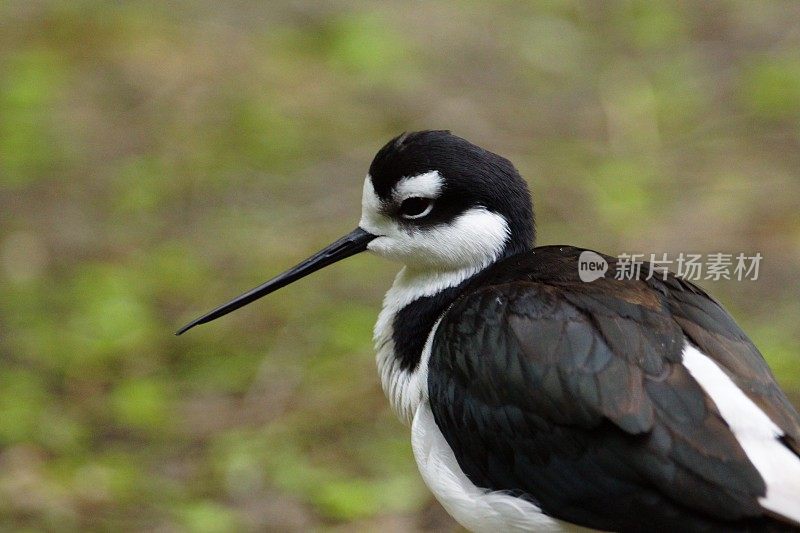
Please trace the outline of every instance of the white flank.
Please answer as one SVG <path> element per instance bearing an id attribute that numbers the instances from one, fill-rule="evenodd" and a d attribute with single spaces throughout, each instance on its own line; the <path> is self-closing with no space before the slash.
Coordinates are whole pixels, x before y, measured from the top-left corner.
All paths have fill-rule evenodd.
<path id="1" fill-rule="evenodd" d="M 764 480 L 767 494 L 759 499 L 759 503 L 767 510 L 800 523 L 800 459 L 778 440 L 784 433 L 731 379 L 714 361 L 687 342 L 683 352 L 683 364 L 714 402 L 723 418 L 728 425 L 747 456 Z"/>
<path id="2" fill-rule="evenodd" d="M 539 507 L 528 501 L 514 497 L 502 492 L 489 492 L 474 485 L 462 471 L 450 447 L 436 424 L 428 403 L 426 400 L 418 408 L 414 417 L 412 427 L 412 446 L 418 467 L 426 484 L 442 505 L 461 525 L 473 532 L 561 531 L 570 526 L 543 514 Z"/>

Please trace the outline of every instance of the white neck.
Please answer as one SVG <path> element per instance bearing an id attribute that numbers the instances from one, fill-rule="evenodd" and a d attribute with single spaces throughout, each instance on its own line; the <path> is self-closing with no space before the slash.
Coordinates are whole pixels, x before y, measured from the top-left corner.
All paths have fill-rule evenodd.
<path id="1" fill-rule="evenodd" d="M 427 365 L 433 339 L 439 320 L 434 324 L 429 333 L 421 355 L 420 363 L 411 371 L 402 368 L 398 359 L 395 355 L 393 335 L 394 330 L 393 326 L 396 314 L 409 304 L 422 297 L 434 295 L 449 288 L 454 287 L 483 269 L 485 264 L 451 271 L 413 270 L 408 267 L 401 269 L 385 296 L 382 309 L 374 329 L 374 341 L 377 354 L 376 358 L 382 386 L 397 416 L 406 424 L 410 423 L 420 402 L 427 397 Z"/>

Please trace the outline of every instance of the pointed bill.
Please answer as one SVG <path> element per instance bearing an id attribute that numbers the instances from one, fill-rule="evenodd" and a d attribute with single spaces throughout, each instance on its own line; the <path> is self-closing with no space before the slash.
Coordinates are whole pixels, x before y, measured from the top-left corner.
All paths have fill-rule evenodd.
<path id="1" fill-rule="evenodd" d="M 201 316 L 190 322 L 178 330 L 175 334 L 179 335 L 198 325 L 210 322 L 252 302 L 314 272 L 341 260 L 366 250 L 368 243 L 377 237 L 358 227 L 351 232 L 287 271 Z"/>

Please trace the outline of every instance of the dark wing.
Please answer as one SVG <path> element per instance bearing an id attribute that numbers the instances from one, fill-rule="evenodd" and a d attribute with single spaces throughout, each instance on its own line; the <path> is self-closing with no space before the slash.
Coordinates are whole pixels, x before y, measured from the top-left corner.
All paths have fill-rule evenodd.
<path id="1" fill-rule="evenodd" d="M 661 294 L 671 316 L 680 327 L 688 340 L 725 369 L 732 379 L 786 434 L 785 443 L 795 454 L 800 455 L 800 417 L 786 396 L 778 386 L 772 373 L 758 349 L 718 302 L 696 286 L 677 277 L 671 276 L 665 280 L 653 279 L 647 281 L 648 285 Z"/>
<path id="2" fill-rule="evenodd" d="M 727 370 L 734 380 L 785 431 L 787 444 L 796 448 L 799 417 L 776 385 L 760 354 L 720 306 L 695 287 L 680 280 L 619 281 L 604 278 L 583 284 L 568 272 L 576 272 L 577 249 L 539 248 L 527 258 L 512 258 L 483 278 L 446 313 L 436 334 L 429 364 L 429 399 L 434 417 L 466 475 L 479 487 L 506 491 L 533 500 L 549 515 L 588 527 L 626 531 L 787 529 L 791 525 L 769 516 L 757 500 L 766 493 L 763 481 L 712 402 L 682 364 L 682 351 L 687 338 Z"/>

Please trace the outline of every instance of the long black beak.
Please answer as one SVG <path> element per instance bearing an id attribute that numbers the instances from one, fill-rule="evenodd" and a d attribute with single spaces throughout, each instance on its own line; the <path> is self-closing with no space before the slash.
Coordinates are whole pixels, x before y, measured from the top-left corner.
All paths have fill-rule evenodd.
<path id="1" fill-rule="evenodd" d="M 175 335 L 179 335 L 196 326 L 212 321 L 254 301 L 312 273 L 336 262 L 366 250 L 367 244 L 377 236 L 374 236 L 359 227 L 287 271 L 222 305 L 185 325 L 177 331 Z"/>

